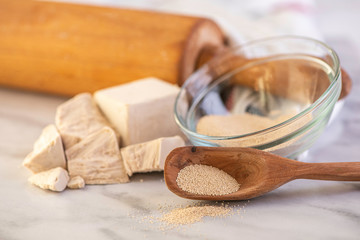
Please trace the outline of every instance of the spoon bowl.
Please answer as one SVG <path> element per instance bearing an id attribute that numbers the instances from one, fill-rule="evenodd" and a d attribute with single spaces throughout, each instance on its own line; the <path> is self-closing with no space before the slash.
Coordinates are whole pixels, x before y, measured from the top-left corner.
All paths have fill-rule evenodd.
<path id="1" fill-rule="evenodd" d="M 183 198 L 202 200 L 239 200 L 250 199 L 264 194 L 273 190 L 290 181 L 297 179 L 338 180 L 336 181 L 360 181 L 360 162 L 326 163 L 305 163 L 285 158 L 259 150 L 250 148 L 202 147 L 188 146 L 174 149 L 168 156 L 165 163 L 164 171 L 165 181 L 168 188 L 174 193 Z M 182 190 L 177 184 L 176 179 L 180 170 L 187 166 L 196 164 L 212 166 L 224 171 L 237 180 L 240 185 L 239 190 L 230 194 L 220 195 L 199 195 Z"/>

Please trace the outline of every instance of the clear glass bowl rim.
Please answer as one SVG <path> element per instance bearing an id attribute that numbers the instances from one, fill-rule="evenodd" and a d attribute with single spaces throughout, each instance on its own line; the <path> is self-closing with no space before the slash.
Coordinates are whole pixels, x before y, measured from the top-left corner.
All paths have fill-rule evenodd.
<path id="1" fill-rule="evenodd" d="M 238 46 L 230 48 L 230 52 L 234 52 L 252 45 L 263 43 L 270 41 L 283 40 L 297 40 L 310 41 L 316 43 L 320 45 L 326 49 L 330 57 L 331 56 L 334 63 L 333 69 L 335 73 L 334 78 L 328 87 L 324 92 L 315 102 L 310 105 L 305 109 L 296 115 L 289 119 L 278 124 L 262 130 L 241 135 L 223 136 L 211 136 L 200 134 L 189 129 L 187 127 L 182 121 L 177 110 L 180 100 L 181 95 L 186 91 L 186 88 L 192 76 L 205 72 L 208 67 L 209 63 L 205 64 L 188 77 L 181 88 L 179 93 L 176 98 L 174 106 L 174 110 L 175 120 L 182 130 L 188 134 L 194 137 L 199 138 L 206 140 L 229 140 L 250 137 L 257 135 L 264 135 L 271 132 L 278 130 L 284 127 L 297 121 L 310 112 L 314 111 L 315 109 L 321 105 L 321 103 L 330 96 L 334 87 L 341 82 L 339 77 L 341 73 L 340 68 L 340 63 L 339 58 L 335 51 L 329 46 L 323 42 L 312 38 L 301 36 L 290 35 L 281 36 L 271 37 L 254 40 Z M 213 59 L 209 61 L 211 62 L 216 61 L 217 56 Z"/>

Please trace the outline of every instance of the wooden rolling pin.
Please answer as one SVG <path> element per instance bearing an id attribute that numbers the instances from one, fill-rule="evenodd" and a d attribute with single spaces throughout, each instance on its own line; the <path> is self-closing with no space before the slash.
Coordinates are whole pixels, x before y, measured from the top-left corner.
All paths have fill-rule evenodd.
<path id="1" fill-rule="evenodd" d="M 27 0 L 0 0 L 0 84 L 6 86 L 70 96 L 82 92 L 92 92 L 99 89 L 151 76 L 157 77 L 172 83 L 182 83 L 194 70 L 201 52 L 210 47 L 223 48 L 225 40 L 224 35 L 218 26 L 212 21 L 208 19 L 152 12 L 50 2 L 42 2 Z"/>
<path id="2" fill-rule="evenodd" d="M 0 0 L 0 84 L 6 86 L 70 96 L 82 92 L 93 92 L 99 89 L 151 76 L 181 85 L 194 70 L 225 49 L 225 37 L 219 27 L 211 20 L 202 18 L 143 11 L 51 2 L 41 2 L 30 0 Z M 255 80 L 261 72 L 269 70 L 274 71 L 273 63 L 263 66 L 256 71 L 245 72 L 237 77 L 240 84 L 256 89 Z M 342 98 L 348 94 L 351 88 L 351 81 L 347 74 L 343 72 L 343 81 Z M 278 96 L 287 91 L 287 85 L 282 84 L 270 84 L 277 87 L 269 90 Z M 228 68 L 248 61 L 235 55 L 234 60 L 229 62 Z M 279 71 L 275 71 L 277 76 L 276 81 L 281 81 L 282 66 Z M 325 87 L 319 87 L 321 94 Z"/>

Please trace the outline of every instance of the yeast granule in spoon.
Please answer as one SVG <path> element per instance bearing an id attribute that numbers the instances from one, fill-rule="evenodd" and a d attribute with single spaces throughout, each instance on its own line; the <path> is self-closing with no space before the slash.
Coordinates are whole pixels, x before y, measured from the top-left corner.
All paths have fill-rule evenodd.
<path id="1" fill-rule="evenodd" d="M 190 165 L 185 167 L 179 171 L 176 181 L 178 186 L 183 190 L 190 193 L 201 195 L 224 195 L 232 193 L 237 191 L 240 186 L 238 182 L 231 176 L 227 173 L 215 167 L 210 166 L 206 165 L 196 164 L 194 165 Z"/>

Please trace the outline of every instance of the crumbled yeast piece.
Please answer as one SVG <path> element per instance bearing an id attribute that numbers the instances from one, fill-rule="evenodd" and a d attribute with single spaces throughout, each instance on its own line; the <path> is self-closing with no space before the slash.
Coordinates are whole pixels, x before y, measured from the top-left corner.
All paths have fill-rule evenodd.
<path id="1" fill-rule="evenodd" d="M 74 176 L 76 177 L 72 177 L 69 182 L 68 181 L 67 187 L 71 189 L 80 189 L 85 187 L 85 182 L 83 178 L 79 176 Z"/>
<path id="2" fill-rule="evenodd" d="M 157 138 L 174 136 L 182 133 L 176 125 L 173 115 L 173 108 L 175 100 L 180 88 L 177 86 L 155 78 L 145 78 L 129 83 L 97 91 L 94 95 L 94 98 L 104 114 L 121 136 L 121 142 L 122 146 L 126 146 L 152 140 Z"/>
<path id="3" fill-rule="evenodd" d="M 57 167 L 66 168 L 66 163 L 62 141 L 59 133 L 54 125 L 49 125 L 44 128 L 40 136 L 34 144 L 33 151 L 27 155 L 23 162 L 23 166 L 27 167 L 29 169 L 34 173 L 38 173 L 44 171 Z"/>
<path id="4" fill-rule="evenodd" d="M 68 162 L 68 170 L 71 177 L 80 176 L 83 178 L 86 184 L 102 184 L 121 183 L 128 182 L 129 180 L 124 167 L 123 161 L 121 158 L 119 147 L 115 132 L 109 127 L 103 127 L 103 128 L 89 136 L 70 148 L 66 150 L 66 154 Z"/>
<path id="5" fill-rule="evenodd" d="M 52 169 L 35 174 L 28 179 L 30 183 L 31 183 L 43 189 L 46 189 L 59 192 L 64 190 L 66 187 L 69 180 L 69 176 L 67 171 L 61 167 L 57 167 Z"/>
<path id="6" fill-rule="evenodd" d="M 178 136 L 171 137 L 161 138 L 146 142 L 125 147 L 121 149 L 121 154 L 124 161 L 126 171 L 129 176 L 132 176 L 133 173 L 145 172 L 158 171 L 162 171 L 164 168 L 164 163 L 168 154 L 175 148 L 180 147 L 185 145 L 184 140 Z"/>
<path id="7" fill-rule="evenodd" d="M 55 122 L 58 129 L 61 135 L 64 145 L 65 149 L 69 148 L 88 136 L 104 127 L 110 125 L 107 121 L 102 115 L 92 97 L 90 93 L 83 93 L 77 95 L 66 102 L 60 105 L 57 109 Z"/>

